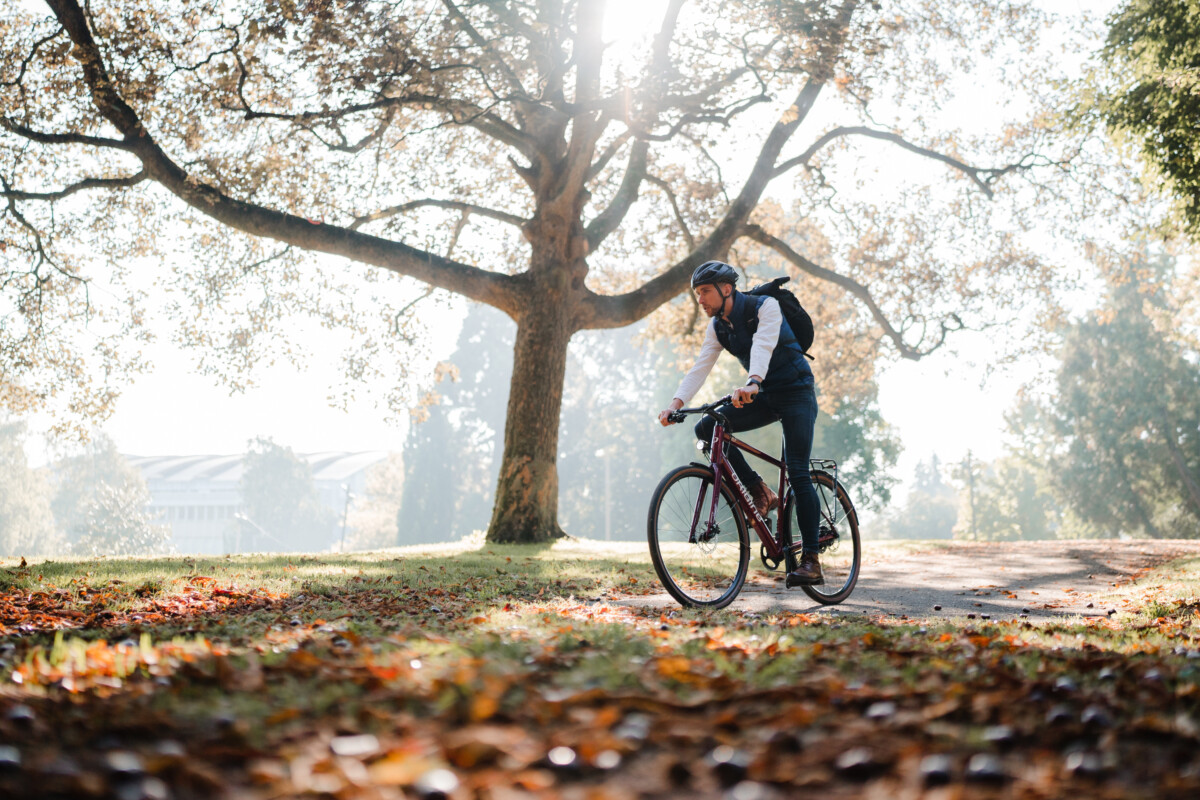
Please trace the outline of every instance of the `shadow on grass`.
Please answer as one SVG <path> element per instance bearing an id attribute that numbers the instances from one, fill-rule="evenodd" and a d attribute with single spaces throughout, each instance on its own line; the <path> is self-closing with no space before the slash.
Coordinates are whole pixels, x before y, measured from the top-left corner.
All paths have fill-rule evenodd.
<path id="1" fill-rule="evenodd" d="M 291 619 L 342 618 L 352 625 L 384 631 L 418 620 L 423 626 L 437 628 L 453 624 L 463 615 L 477 615 L 514 602 L 581 596 L 596 597 L 609 592 L 653 585 L 644 547 L 634 544 L 604 544 L 573 541 L 541 545 L 441 545 L 352 554 L 271 554 L 216 557 L 192 556 L 48 561 L 0 570 L 0 639 L 27 645 L 42 644 L 62 629 L 84 639 L 117 638 L 148 633 L 157 639 L 216 632 L 240 642 L 258 635 L 285 615 Z"/>

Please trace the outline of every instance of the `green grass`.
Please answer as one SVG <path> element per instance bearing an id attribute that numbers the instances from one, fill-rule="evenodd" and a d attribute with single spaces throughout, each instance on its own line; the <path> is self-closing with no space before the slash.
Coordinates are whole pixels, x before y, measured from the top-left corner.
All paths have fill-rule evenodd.
<path id="1" fill-rule="evenodd" d="M 494 547 L 479 542 L 352 555 L 78 560 L 19 564 L 0 561 L 0 683 L 0 744 L 18 748 L 21 768 L 0 773 L 0 794 L 17 797 L 101 792 L 115 780 L 105 755 L 117 748 L 140 754 L 146 771 L 181 797 L 252 790 L 271 796 L 366 792 L 414 785 L 440 767 L 453 771 L 464 798 L 504 789 L 532 792 L 601 792 L 598 796 L 719 796 L 734 777 L 755 780 L 786 794 L 807 789 L 845 797 L 863 791 L 895 795 L 921 785 L 920 758 L 935 752 L 952 757 L 952 782 L 981 797 L 1026 792 L 1153 797 L 1200 787 L 1200 689 L 1196 603 L 1200 558 L 1176 562 L 1114 592 L 1129 611 L 1115 617 L 1041 624 L 864 618 L 860 615 L 649 610 L 637 606 L 637 595 L 658 588 L 643 545 L 561 542 L 549 547 Z M 1007 775 L 997 783 L 971 783 L 966 764 L 980 753 L 996 755 Z M 338 754 L 338 736 L 373 736 L 357 755 Z M 176 742 L 187 758 L 161 755 L 163 740 Z M 740 754 L 733 765 L 714 755 L 722 744 Z M 555 763 L 555 747 L 571 748 L 574 762 Z M 866 763 L 837 761 L 857 747 Z"/>

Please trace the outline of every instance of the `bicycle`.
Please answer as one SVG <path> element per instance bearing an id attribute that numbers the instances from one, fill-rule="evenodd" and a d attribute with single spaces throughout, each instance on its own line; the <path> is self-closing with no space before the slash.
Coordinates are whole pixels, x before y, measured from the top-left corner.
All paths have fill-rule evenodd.
<path id="1" fill-rule="evenodd" d="M 730 394 L 711 404 L 672 412 L 667 420 L 681 423 L 689 414 L 705 414 L 716 421 L 711 441 L 696 444 L 709 458 L 710 464 L 695 461 L 670 471 L 659 484 L 651 500 L 648 517 L 648 541 L 655 570 L 666 591 L 683 606 L 717 609 L 729 605 L 742 590 L 748 572 L 750 549 L 747 519 L 760 539 L 760 559 L 767 570 L 777 570 L 784 563 L 790 571 L 800 547 L 792 543 L 794 503 L 783 452 L 778 460 L 725 432 L 729 422 L 718 409 L 733 400 Z M 837 463 L 830 459 L 810 459 L 810 475 L 820 502 L 819 553 L 826 583 L 800 587 L 816 602 L 827 605 L 840 603 L 852 593 L 859 574 L 861 547 L 857 516 L 846 489 L 837 480 Z M 724 454 L 729 446 L 737 447 L 780 469 L 776 533 L 772 534 L 772 521 L 761 515 Z"/>

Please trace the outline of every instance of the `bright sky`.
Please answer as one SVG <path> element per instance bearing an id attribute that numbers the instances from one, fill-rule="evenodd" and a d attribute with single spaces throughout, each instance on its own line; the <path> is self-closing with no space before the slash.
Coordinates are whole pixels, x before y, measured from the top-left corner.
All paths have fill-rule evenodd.
<path id="1" fill-rule="evenodd" d="M 339 381 L 339 353 L 323 349 L 320 339 L 312 340 L 307 370 L 279 367 L 260 373 L 258 387 L 234 397 L 213 379 L 193 373 L 194 355 L 160 344 L 152 353 L 157 368 L 130 387 L 119 402 L 114 416 L 103 426 L 123 452 L 140 455 L 242 452 L 251 437 L 268 436 L 301 452 L 329 450 L 401 450 L 406 432 L 405 422 L 386 423 L 385 414 L 364 400 L 346 411 L 331 408 L 325 398 Z M 978 458 L 990 459 L 1002 454 L 1003 413 L 1011 406 L 1015 390 L 1034 374 L 1033 364 L 994 375 L 981 387 L 986 363 L 993 360 L 988 338 L 966 334 L 958 336 L 955 348 L 918 362 L 898 362 L 884 370 L 880 382 L 880 400 L 885 418 L 897 429 L 906 448 L 896 475 L 908 481 L 917 462 L 936 452 L 945 463 L 960 459 L 970 447 Z M 605 36 L 613 39 L 623 30 L 652 30 L 661 16 L 646 9 L 664 4 L 655 0 L 614 0 Z M 460 317 L 439 312 L 430 323 L 435 328 L 435 359 L 447 356 L 460 326 Z M 31 446 L 35 462 L 46 458 L 40 447 Z M 1083 5 L 1093 11 L 1112 2 Z M 658 409 L 646 409 L 649 424 Z"/>

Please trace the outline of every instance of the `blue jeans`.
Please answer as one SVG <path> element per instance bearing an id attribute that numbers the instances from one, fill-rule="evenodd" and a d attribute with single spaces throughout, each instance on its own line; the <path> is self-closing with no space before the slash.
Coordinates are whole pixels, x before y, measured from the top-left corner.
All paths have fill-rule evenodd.
<path id="1" fill-rule="evenodd" d="M 810 477 L 809 468 L 817 410 L 814 387 L 807 385 L 757 395 L 753 403 L 737 408 L 727 404 L 722 410 L 729 423 L 728 430 L 732 433 L 756 429 L 780 420 L 783 428 L 786 465 L 795 500 L 797 527 L 801 535 L 803 553 L 818 553 L 819 501 Z M 731 447 L 727 454 L 728 461 L 748 490 L 762 479 L 750 466 L 739 448 Z M 697 437 L 706 442 L 710 442 L 716 421 L 706 415 L 694 426 Z"/>

